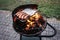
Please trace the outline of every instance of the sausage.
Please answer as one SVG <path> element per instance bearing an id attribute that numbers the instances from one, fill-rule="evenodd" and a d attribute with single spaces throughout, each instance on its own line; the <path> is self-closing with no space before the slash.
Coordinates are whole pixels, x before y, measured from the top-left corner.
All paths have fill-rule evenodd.
<path id="1" fill-rule="evenodd" d="M 20 11 L 15 14 L 19 17 L 17 18 L 24 20 L 22 19 L 27 19 L 27 18 L 29 15 L 23 12 Z"/>

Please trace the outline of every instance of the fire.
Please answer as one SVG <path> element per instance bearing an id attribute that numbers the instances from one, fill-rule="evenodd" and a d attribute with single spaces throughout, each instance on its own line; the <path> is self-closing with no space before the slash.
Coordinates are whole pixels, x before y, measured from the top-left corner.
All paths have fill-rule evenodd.
<path id="1" fill-rule="evenodd" d="M 36 13 L 30 17 L 27 21 L 27 27 L 24 29 L 29 30 L 31 27 L 33 29 L 34 28 L 36 23 L 40 26 L 41 25 L 38 20 L 41 19 L 41 15 L 38 13 Z"/>
<path id="2" fill-rule="evenodd" d="M 34 13 L 36 14 L 31 17 L 39 18 L 41 16 L 37 13 Z"/>
<path id="3" fill-rule="evenodd" d="M 27 25 L 26 30 L 30 30 L 28 29 L 34 26 L 31 26 L 35 23 L 29 20 L 27 20 Z"/>
<path id="4" fill-rule="evenodd" d="M 33 22 L 29 20 L 26 21 L 31 25 L 34 23 L 35 22 Z"/>

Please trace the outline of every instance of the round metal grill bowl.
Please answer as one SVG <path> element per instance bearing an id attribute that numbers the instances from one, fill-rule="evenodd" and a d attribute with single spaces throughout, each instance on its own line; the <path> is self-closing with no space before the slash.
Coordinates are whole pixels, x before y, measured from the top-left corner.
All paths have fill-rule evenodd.
<path id="1" fill-rule="evenodd" d="M 26 22 L 21 22 L 21 21 L 17 19 L 16 21 L 13 21 L 13 28 L 14 28 L 17 33 L 18 31 L 18 33 L 23 35 L 26 36 L 34 36 L 42 33 L 42 30 L 43 32 L 46 27 L 46 22 L 45 20 L 43 27 L 44 25 L 44 29 L 40 28 L 40 27 L 36 29 L 30 30 L 32 29 L 28 30 L 23 30 L 26 26 Z M 34 4 L 29 4 L 25 5 L 22 5 L 14 9 L 14 11 L 12 13 L 12 19 L 14 20 L 15 15 L 14 17 L 14 15 L 20 10 L 24 10 L 26 8 L 37 9 L 38 5 Z M 42 21 L 43 23 L 43 20 Z M 20 24 L 20 25 L 19 26 L 19 24 Z M 22 26 L 21 27 L 21 25 L 22 25 Z"/>

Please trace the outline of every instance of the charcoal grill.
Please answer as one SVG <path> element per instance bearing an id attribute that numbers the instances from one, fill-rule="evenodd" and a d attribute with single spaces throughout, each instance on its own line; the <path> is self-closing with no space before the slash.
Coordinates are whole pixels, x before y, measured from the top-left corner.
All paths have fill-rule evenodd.
<path id="1" fill-rule="evenodd" d="M 12 12 L 12 19 L 13 19 L 13 27 L 15 31 L 20 34 L 20 40 L 22 40 L 22 34 L 23 36 L 27 36 L 27 37 L 39 37 L 40 38 L 40 40 L 43 40 L 41 39 L 42 37 L 52 37 L 56 35 L 56 31 L 55 28 L 47 22 L 47 20 L 44 20 L 44 23 L 43 20 L 41 22 L 43 22 L 44 24 L 43 24 L 44 28 L 40 28 L 40 27 L 36 29 L 33 30 L 32 29 L 28 31 L 27 30 L 24 30 L 25 27 L 26 25 L 26 21 L 23 20 L 23 22 L 20 19 L 18 19 L 18 17 L 15 15 L 17 12 L 21 11 L 27 8 L 30 8 L 30 9 L 36 9 L 37 10 L 38 8 L 37 8 L 38 6 L 37 4 L 27 4 L 27 5 L 22 5 L 14 9 L 14 11 Z M 43 32 L 47 25 L 49 26 L 54 30 L 54 34 L 51 35 L 41 35 L 41 33 Z M 14 21 L 16 19 L 16 21 Z M 39 12 L 39 11 L 36 11 Z M 21 24 L 21 25 L 18 24 Z M 21 26 L 21 25 L 23 25 Z"/>

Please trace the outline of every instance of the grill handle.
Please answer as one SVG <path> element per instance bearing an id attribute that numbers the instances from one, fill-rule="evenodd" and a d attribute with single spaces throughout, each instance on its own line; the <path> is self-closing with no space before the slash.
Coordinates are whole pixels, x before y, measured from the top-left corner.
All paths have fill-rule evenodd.
<path id="1" fill-rule="evenodd" d="M 50 35 L 41 35 L 38 37 L 51 37 L 55 36 L 57 32 L 55 28 L 47 22 L 47 25 L 51 27 L 54 31 L 54 34 Z"/>

